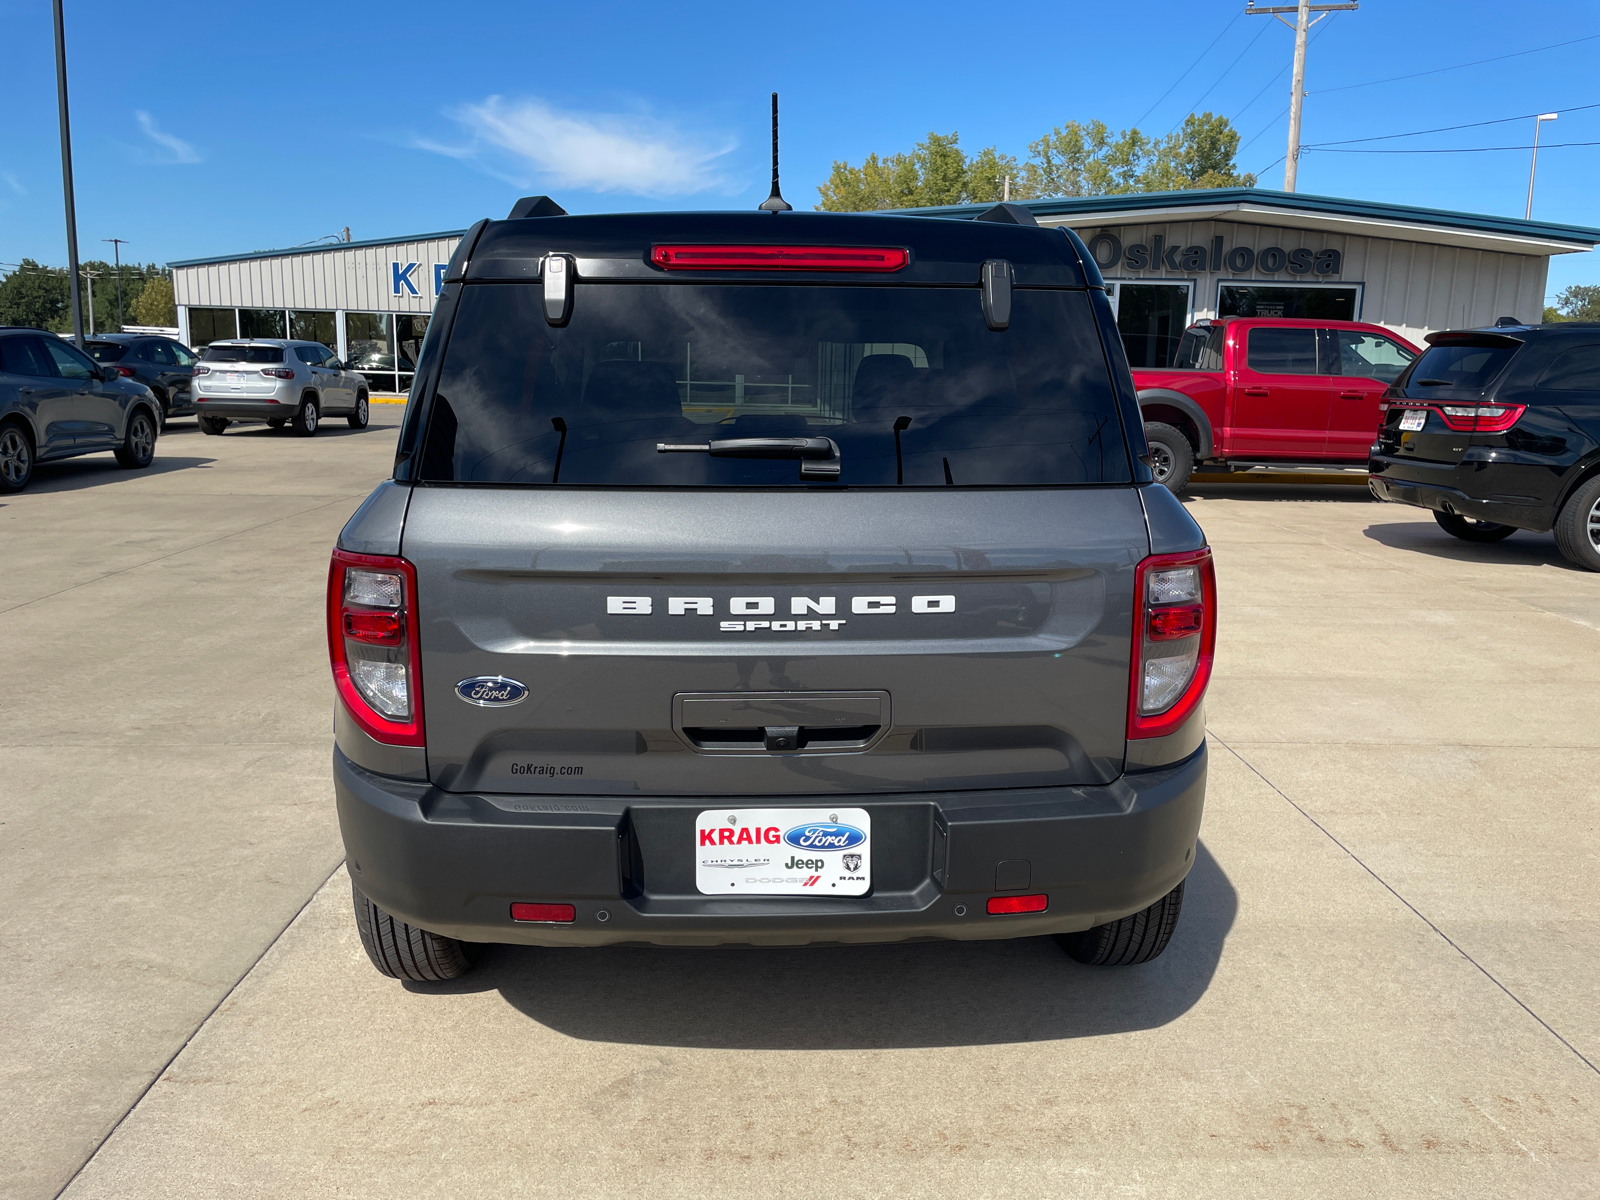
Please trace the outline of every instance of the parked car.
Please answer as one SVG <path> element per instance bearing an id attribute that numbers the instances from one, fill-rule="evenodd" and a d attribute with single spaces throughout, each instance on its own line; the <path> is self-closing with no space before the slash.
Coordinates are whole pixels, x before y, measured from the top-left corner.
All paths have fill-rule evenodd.
<path id="1" fill-rule="evenodd" d="M 1430 333 L 1425 339 L 1430 348 L 1396 382 L 1383 401 L 1384 419 L 1371 455 L 1369 485 L 1377 498 L 1429 508 L 1444 531 L 1470 542 L 1499 542 L 1519 529 L 1554 533 L 1558 548 L 1568 560 L 1591 571 L 1600 571 L 1600 323 L 1563 323 Z"/>
<path id="2" fill-rule="evenodd" d="M 806 213 L 538 216 L 477 223 L 459 242 L 423 350 L 394 470 L 344 527 L 332 556 L 326 612 L 336 694 L 334 780 L 362 944 L 381 973 L 421 981 L 465 972 L 471 943 L 708 945 L 1008 938 L 1052 934 L 1086 964 L 1140 964 L 1160 954 L 1176 927 L 1203 807 L 1207 758 L 1202 700 L 1211 671 L 1217 612 L 1211 555 L 1200 527 L 1148 471 L 1137 406 L 1102 278 L 1079 238 L 1002 204 L 975 221 Z"/>
<path id="3" fill-rule="evenodd" d="M 1133 371 L 1156 478 L 1181 493 L 1196 465 L 1225 470 L 1245 465 L 1317 465 L 1364 466 L 1380 419 L 1380 397 L 1420 351 L 1410 341 L 1383 327 L 1359 322 L 1279 318 L 1229 318 L 1199 322 L 1185 332 L 1171 369 Z"/>
<path id="4" fill-rule="evenodd" d="M 150 389 L 107 366 L 100 366 L 70 343 L 52 334 L 32 329 L 0 328 L 0 492 L 17 492 L 26 487 L 38 462 L 110 450 L 123 466 L 136 469 L 150 466 L 159 429 L 160 407 Z"/>
<path id="5" fill-rule="evenodd" d="M 259 419 L 275 429 L 290 423 L 297 435 L 314 436 L 324 416 L 345 415 L 351 428 L 366 428 L 369 418 L 369 395 L 367 381 L 338 360 L 332 351 L 318 342 L 274 339 L 211 341 L 194 370 L 195 405 L 201 430 L 207 434 L 220 434 L 233 422 Z"/>
<path id="6" fill-rule="evenodd" d="M 149 388 L 160 404 L 162 428 L 170 416 L 191 414 L 194 410 L 190 390 L 192 369 L 199 358 L 194 352 L 171 338 L 141 334 L 113 333 L 96 335 L 86 342 L 86 350 L 99 364 L 112 366 L 124 377 L 133 379 Z"/>

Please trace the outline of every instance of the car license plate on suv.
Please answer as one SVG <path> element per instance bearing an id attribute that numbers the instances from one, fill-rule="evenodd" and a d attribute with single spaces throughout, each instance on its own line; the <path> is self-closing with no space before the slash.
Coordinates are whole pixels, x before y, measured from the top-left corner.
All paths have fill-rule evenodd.
<path id="1" fill-rule="evenodd" d="M 716 809 L 699 812 L 695 827 L 696 881 L 699 892 L 709 895 L 796 895 L 863 896 L 871 887 L 870 815 L 862 808 L 814 808 Z"/>
<path id="2" fill-rule="evenodd" d="M 1427 416 L 1426 410 L 1408 410 L 1402 414 L 1398 427 L 1402 431 L 1419 431 L 1424 428 Z"/>

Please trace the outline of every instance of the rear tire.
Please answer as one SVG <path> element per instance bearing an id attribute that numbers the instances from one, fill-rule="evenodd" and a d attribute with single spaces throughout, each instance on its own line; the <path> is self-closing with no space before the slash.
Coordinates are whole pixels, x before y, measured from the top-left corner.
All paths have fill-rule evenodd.
<path id="1" fill-rule="evenodd" d="M 1098 966 L 1121 966 L 1142 964 L 1160 956 L 1170 941 L 1181 913 L 1184 885 L 1181 881 L 1176 888 L 1147 908 L 1130 916 L 1077 933 L 1055 935 L 1057 940 L 1070 957 L 1082 963 Z"/>
<path id="2" fill-rule="evenodd" d="M 388 977 L 421 982 L 438 982 L 457 978 L 465 974 L 472 966 L 462 942 L 414 927 L 396 919 L 363 895 L 352 882 L 352 892 L 357 928 L 365 951 L 378 971 Z"/>
<path id="3" fill-rule="evenodd" d="M 309 437 L 316 435 L 320 419 L 319 405 L 315 399 L 308 397 L 302 401 L 293 418 L 292 426 L 296 436 Z"/>
<path id="4" fill-rule="evenodd" d="M 1456 538 L 1475 543 L 1495 543 L 1503 540 L 1516 532 L 1517 527 L 1489 522 L 1435 511 L 1433 515 L 1438 525 Z"/>
<path id="5" fill-rule="evenodd" d="M 155 444 L 158 436 L 156 418 L 145 408 L 139 407 L 129 416 L 123 445 L 114 451 L 115 457 L 119 464 L 128 469 L 143 469 L 149 467 L 154 458 Z"/>
<path id="6" fill-rule="evenodd" d="M 370 415 L 369 398 L 364 392 L 357 396 L 356 407 L 347 418 L 349 426 L 353 429 L 363 429 L 367 427 Z"/>
<path id="7" fill-rule="evenodd" d="M 1600 571 L 1600 475 L 1582 485 L 1570 496 L 1558 515 L 1553 531 L 1559 551 L 1575 565 L 1591 571 Z"/>
<path id="8" fill-rule="evenodd" d="M 198 426 L 203 434 L 210 435 L 220 435 L 230 424 L 228 418 L 208 415 L 198 415 L 197 420 Z"/>
<path id="9" fill-rule="evenodd" d="M 1194 465 L 1194 450 L 1182 432 L 1164 423 L 1154 422 L 1145 425 L 1145 431 L 1150 450 L 1152 472 L 1156 481 L 1175 494 L 1182 494 L 1188 484 Z"/>
<path id="10" fill-rule="evenodd" d="M 10 421 L 0 425 L 0 493 L 14 493 L 23 491 L 31 479 L 35 460 L 32 440 L 27 430 L 17 421 Z"/>

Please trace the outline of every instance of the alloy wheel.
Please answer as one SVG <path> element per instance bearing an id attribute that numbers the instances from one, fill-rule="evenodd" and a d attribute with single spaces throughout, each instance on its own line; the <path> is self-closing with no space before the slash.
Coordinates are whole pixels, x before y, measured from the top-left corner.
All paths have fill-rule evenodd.
<path id="1" fill-rule="evenodd" d="M 1171 477 L 1174 465 L 1173 456 L 1168 447 L 1154 443 L 1149 446 L 1152 472 L 1156 483 L 1164 483 Z"/>
<path id="2" fill-rule="evenodd" d="M 1587 535 L 1591 544 L 1596 550 L 1600 552 L 1600 497 L 1595 502 L 1591 507 L 1587 517 Z"/>
<path id="3" fill-rule="evenodd" d="M 31 452 L 26 438 L 16 428 L 6 428 L 0 435 L 0 475 L 13 487 L 19 486 L 28 476 L 31 465 Z"/>
<path id="4" fill-rule="evenodd" d="M 135 416 L 131 440 L 133 451 L 141 463 L 153 455 L 155 435 L 152 423 L 146 415 L 141 413 Z"/>
<path id="5" fill-rule="evenodd" d="M 302 421 L 308 433 L 316 430 L 319 418 L 317 407 L 314 403 L 307 402 L 303 412 Z"/>

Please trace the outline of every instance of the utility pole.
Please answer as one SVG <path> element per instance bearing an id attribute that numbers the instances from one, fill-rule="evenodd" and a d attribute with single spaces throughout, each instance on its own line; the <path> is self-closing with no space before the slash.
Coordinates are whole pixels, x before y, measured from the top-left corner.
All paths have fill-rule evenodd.
<path id="1" fill-rule="evenodd" d="M 63 11 L 62 0 L 53 0 L 54 27 L 58 92 L 58 110 L 63 170 L 63 180 L 69 263 L 70 294 L 75 343 L 81 350 L 84 345 L 83 319 L 79 280 L 79 266 L 71 154 Z"/>
<path id="2" fill-rule="evenodd" d="M 1309 0 L 1298 0 L 1298 4 L 1260 8 L 1254 7 L 1254 0 L 1247 0 L 1246 15 L 1271 15 L 1296 32 L 1287 153 L 1286 157 L 1284 191 L 1293 193 L 1296 189 L 1298 159 L 1300 152 L 1300 136 L 1306 50 L 1309 28 L 1332 11 L 1358 10 L 1359 3 L 1312 4 Z M 1296 20 L 1293 24 L 1283 17 L 1284 13 L 1296 13 Z M 1314 12 L 1321 14 L 1313 20 L 1310 15 Z"/>
<path id="3" fill-rule="evenodd" d="M 126 244 L 126 240 L 118 238 L 107 238 L 102 241 L 113 243 L 116 273 L 118 316 L 118 333 L 122 328 L 124 319 L 123 310 L 120 265 L 120 244 Z"/>
<path id="4" fill-rule="evenodd" d="M 86 282 L 87 287 L 88 311 L 88 332 L 91 337 L 95 334 L 93 299 L 93 279 L 99 277 L 97 273 L 86 268 L 80 268 L 81 274 Z M 77 344 L 82 348 L 82 330 L 80 321 Z"/>
<path id="5" fill-rule="evenodd" d="M 1533 141 L 1525 219 L 1531 220 L 1531 212 L 1533 197 L 1539 137 L 1539 133 L 1543 122 L 1557 120 L 1559 113 L 1549 113 L 1536 116 L 1535 136 Z"/>

